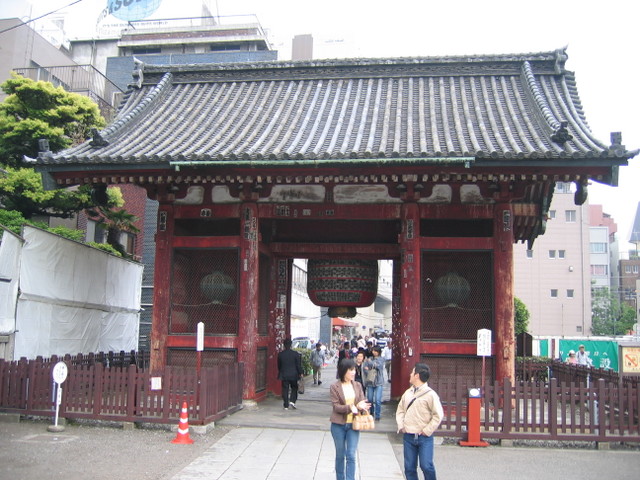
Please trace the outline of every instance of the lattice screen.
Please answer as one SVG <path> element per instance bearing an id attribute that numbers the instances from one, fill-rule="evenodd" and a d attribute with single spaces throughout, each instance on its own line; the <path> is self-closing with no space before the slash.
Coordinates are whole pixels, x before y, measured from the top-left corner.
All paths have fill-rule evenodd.
<path id="1" fill-rule="evenodd" d="M 482 328 L 493 329 L 493 280 L 491 252 L 467 251 L 443 251 L 424 251 L 422 257 L 422 299 L 421 336 L 422 340 L 446 339 L 451 340 L 477 340 L 477 330 Z"/>
<path id="2" fill-rule="evenodd" d="M 195 335 L 197 323 L 201 321 L 205 323 L 205 335 L 237 334 L 239 319 L 238 276 L 238 249 L 174 249 L 171 290 L 170 334 L 184 333 Z"/>
<path id="3" fill-rule="evenodd" d="M 237 353 L 235 349 L 205 349 L 202 353 L 202 367 L 210 367 L 218 365 L 232 364 L 237 362 Z M 174 366 L 191 367 L 196 368 L 197 356 L 195 349 L 170 348 L 168 351 L 167 361 L 167 365 Z"/>
<path id="4" fill-rule="evenodd" d="M 431 374 L 430 383 L 445 381 L 449 380 L 456 381 L 459 379 L 469 387 L 480 387 L 482 384 L 482 357 L 459 357 L 437 356 L 421 355 L 420 361 L 426 363 L 431 368 Z M 493 382 L 494 378 L 494 363 L 492 357 L 486 357 L 485 362 L 485 385 Z"/>

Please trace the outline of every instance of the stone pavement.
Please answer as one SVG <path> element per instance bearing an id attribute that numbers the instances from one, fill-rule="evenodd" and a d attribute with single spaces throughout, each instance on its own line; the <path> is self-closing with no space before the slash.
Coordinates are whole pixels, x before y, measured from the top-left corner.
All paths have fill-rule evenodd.
<path id="1" fill-rule="evenodd" d="M 329 429 L 330 408 L 328 388 L 335 379 L 335 366 L 328 366 L 323 371 L 324 382 L 319 387 L 307 384 L 305 394 L 300 396 L 295 409 L 284 411 L 281 398 L 270 398 L 254 406 L 250 406 L 216 423 L 236 427 L 175 476 L 171 480 L 274 480 L 278 479 L 331 480 L 335 478 L 333 441 Z M 617 480 L 637 479 L 640 468 L 640 450 L 604 451 L 572 448 L 506 447 L 471 448 L 454 445 L 442 445 L 442 438 L 436 437 L 435 462 L 439 480 L 457 480 L 468 478 L 499 480 L 539 480 L 540 478 L 594 480 L 613 478 Z M 374 480 L 403 479 L 401 436 L 395 434 L 395 403 L 389 401 L 389 384 L 386 383 L 383 397 L 382 420 L 376 424 L 376 430 L 361 433 L 358 451 L 358 480 L 370 479 Z"/>
<path id="2" fill-rule="evenodd" d="M 244 427 L 232 430 L 197 459 L 175 476 L 173 480 L 215 479 L 226 480 L 292 480 L 312 480 L 317 479 L 330 480 L 335 478 L 334 467 L 335 451 L 332 437 L 329 431 L 307 430 L 296 430 L 277 428 L 258 428 Z M 402 472 L 398 464 L 391 444 L 385 435 L 367 432 L 360 435 L 357 479 L 372 478 L 383 480 L 403 479 Z M 376 452 L 370 455 L 366 452 Z"/>
<path id="3" fill-rule="evenodd" d="M 254 406 L 250 406 L 216 423 L 220 425 L 239 427 L 232 430 L 205 453 L 175 476 L 173 480 L 217 479 L 222 480 L 270 480 L 295 478 L 301 480 L 323 479 L 328 480 L 335 478 L 334 464 L 335 452 L 329 421 L 331 406 L 329 399 L 329 387 L 336 379 L 336 365 L 329 365 L 322 370 L 323 380 L 322 385 L 313 385 L 309 376 L 306 380 L 306 392 L 299 396 L 295 409 L 284 410 L 281 398 L 270 398 Z M 385 382 L 383 394 L 382 420 L 376 424 L 376 431 L 361 432 L 358 450 L 357 478 L 374 478 L 382 480 L 404 479 L 393 448 L 385 432 L 395 432 L 395 403 L 389 403 L 389 383 Z"/>

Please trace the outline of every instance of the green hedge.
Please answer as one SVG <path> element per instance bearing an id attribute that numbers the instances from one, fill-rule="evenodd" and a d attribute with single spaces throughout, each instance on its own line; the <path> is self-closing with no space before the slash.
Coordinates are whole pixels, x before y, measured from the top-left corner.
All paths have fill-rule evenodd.
<path id="1" fill-rule="evenodd" d="M 312 368 L 310 359 L 311 353 L 312 351 L 308 349 L 302 349 L 296 348 L 294 350 L 301 354 L 302 358 L 302 365 L 303 371 L 305 375 L 309 375 L 312 374 Z"/>

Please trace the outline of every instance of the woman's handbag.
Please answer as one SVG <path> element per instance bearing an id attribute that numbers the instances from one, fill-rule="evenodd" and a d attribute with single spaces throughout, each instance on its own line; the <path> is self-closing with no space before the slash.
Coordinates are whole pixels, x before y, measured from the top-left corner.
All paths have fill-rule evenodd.
<path id="1" fill-rule="evenodd" d="M 377 371 L 375 368 L 371 368 L 367 371 L 366 376 L 366 384 L 369 385 L 374 385 L 377 378 Z"/>
<path id="2" fill-rule="evenodd" d="M 365 411 L 363 411 L 358 414 L 353 415 L 352 429 L 360 431 L 361 430 L 373 430 L 375 427 L 374 419 L 372 415 L 371 415 Z"/>

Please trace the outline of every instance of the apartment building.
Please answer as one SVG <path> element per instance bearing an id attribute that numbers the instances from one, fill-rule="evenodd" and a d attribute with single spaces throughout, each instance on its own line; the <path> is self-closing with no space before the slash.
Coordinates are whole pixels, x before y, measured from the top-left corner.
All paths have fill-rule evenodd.
<path id="1" fill-rule="evenodd" d="M 514 295 L 525 303 L 530 313 L 529 332 L 535 336 L 581 336 L 590 334 L 591 320 L 591 266 L 589 208 L 588 204 L 575 205 L 574 198 L 575 188 L 573 184 L 558 182 L 549 211 L 545 234 L 537 238 L 532 249 L 528 251 L 526 243 L 514 245 Z"/>

